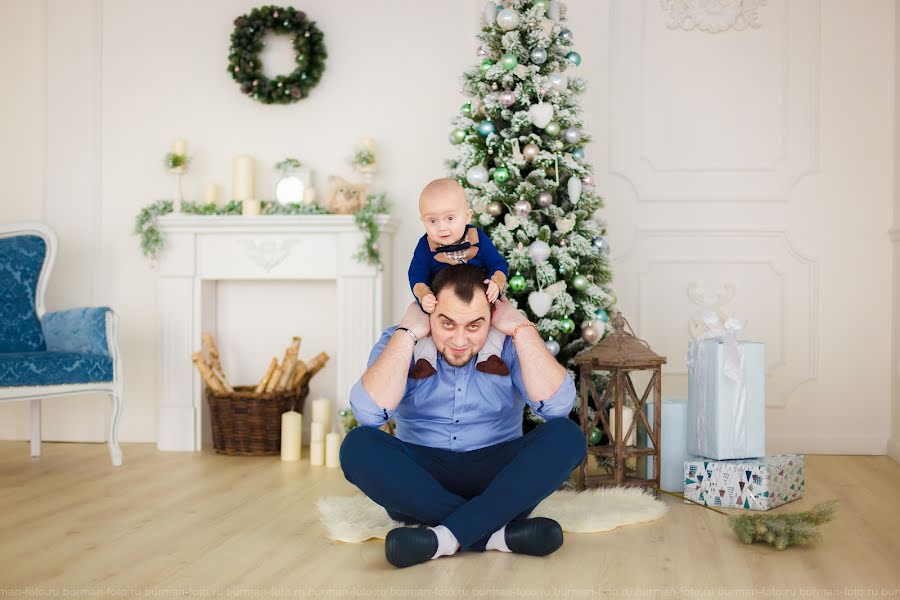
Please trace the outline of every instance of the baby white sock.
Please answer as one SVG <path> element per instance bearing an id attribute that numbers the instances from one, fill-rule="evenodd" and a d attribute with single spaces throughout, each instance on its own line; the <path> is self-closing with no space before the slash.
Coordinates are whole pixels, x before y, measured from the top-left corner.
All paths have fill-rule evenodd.
<path id="1" fill-rule="evenodd" d="M 505 552 L 511 552 L 505 541 L 505 526 L 492 534 L 486 545 L 485 550 L 497 550 Z"/>
<path id="2" fill-rule="evenodd" d="M 436 535 L 438 539 L 438 548 L 432 559 L 435 559 L 441 556 L 449 556 L 455 554 L 459 548 L 459 544 L 454 534 L 446 526 L 440 525 L 436 527 L 429 527 Z"/>

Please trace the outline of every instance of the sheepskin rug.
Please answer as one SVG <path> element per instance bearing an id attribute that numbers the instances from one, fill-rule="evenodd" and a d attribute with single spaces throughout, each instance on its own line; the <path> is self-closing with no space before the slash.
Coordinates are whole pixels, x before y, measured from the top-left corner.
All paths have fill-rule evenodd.
<path id="1" fill-rule="evenodd" d="M 539 504 L 529 516 L 534 517 L 542 516 L 557 520 L 565 532 L 582 533 L 604 532 L 626 525 L 657 520 L 666 513 L 668 506 L 640 488 L 632 487 L 612 487 L 608 488 L 592 488 L 581 492 L 565 489 L 556 491 Z M 359 492 L 351 496 L 332 496 L 319 498 L 317 505 L 324 526 L 330 539 L 342 542 L 357 543 L 374 538 L 383 539 L 392 528 L 407 526 L 390 518 L 384 508 Z"/>

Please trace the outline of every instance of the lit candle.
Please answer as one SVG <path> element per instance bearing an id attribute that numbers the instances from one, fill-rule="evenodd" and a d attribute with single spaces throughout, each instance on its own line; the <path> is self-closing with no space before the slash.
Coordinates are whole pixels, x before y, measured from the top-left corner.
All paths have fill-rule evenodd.
<path id="1" fill-rule="evenodd" d="M 233 163 L 233 173 L 232 200 L 255 200 L 255 162 L 252 156 L 242 155 L 234 158 Z"/>
<path id="2" fill-rule="evenodd" d="M 178 155 L 187 155 L 187 147 L 185 139 L 177 139 L 173 144 L 172 153 Z"/>
<path id="3" fill-rule="evenodd" d="M 312 400 L 312 422 L 317 423 L 323 423 L 325 431 L 331 431 L 331 403 L 329 399 L 324 397 L 320 397 Z"/>
<path id="4" fill-rule="evenodd" d="M 340 437 L 338 433 L 333 432 L 326 435 L 325 448 L 325 466 L 331 468 L 335 468 L 340 466 L 339 456 L 340 442 Z"/>
<path id="5" fill-rule="evenodd" d="M 204 203 L 209 204 L 214 204 L 218 205 L 219 201 L 219 185 L 212 183 L 206 183 L 204 190 Z"/>
<path id="6" fill-rule="evenodd" d="M 281 461 L 298 461 L 301 457 L 302 425 L 302 415 L 294 411 L 289 411 L 282 414 L 281 449 Z"/>

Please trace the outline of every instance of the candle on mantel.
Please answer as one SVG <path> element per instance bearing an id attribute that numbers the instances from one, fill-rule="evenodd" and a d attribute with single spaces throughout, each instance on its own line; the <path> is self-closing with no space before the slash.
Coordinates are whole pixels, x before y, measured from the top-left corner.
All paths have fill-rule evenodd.
<path id="1" fill-rule="evenodd" d="M 204 204 L 219 204 L 219 185 L 212 183 L 206 183 L 204 190 Z"/>
<path id="2" fill-rule="evenodd" d="M 325 461 L 325 430 L 323 424 L 315 421 L 311 424 L 310 455 L 310 464 L 317 466 L 323 465 Z"/>
<path id="3" fill-rule="evenodd" d="M 335 432 L 326 434 L 325 453 L 325 466 L 331 468 L 335 468 L 340 466 L 339 456 L 340 444 L 340 435 Z"/>
<path id="4" fill-rule="evenodd" d="M 234 158 L 233 165 L 232 199 L 242 201 L 242 214 L 248 216 L 258 215 L 260 212 L 260 201 L 256 199 L 255 190 L 255 162 L 252 156 L 242 155 Z"/>
<path id="5" fill-rule="evenodd" d="M 281 447 L 281 461 L 297 461 L 301 459 L 302 436 L 302 414 L 292 410 L 282 414 Z"/>
<path id="6" fill-rule="evenodd" d="M 187 145 L 185 139 L 177 139 L 173 144 L 172 150 L 172 154 L 181 155 L 187 155 Z"/>
<path id="7" fill-rule="evenodd" d="M 332 429 L 331 424 L 331 403 L 329 399 L 324 397 L 320 397 L 312 400 L 312 423 L 322 423 L 325 431 L 329 431 Z"/>

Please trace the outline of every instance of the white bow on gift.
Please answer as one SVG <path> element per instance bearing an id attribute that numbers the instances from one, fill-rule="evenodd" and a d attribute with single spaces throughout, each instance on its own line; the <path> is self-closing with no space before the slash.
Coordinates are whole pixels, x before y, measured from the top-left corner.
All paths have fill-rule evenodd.
<path id="1" fill-rule="evenodd" d="M 702 324 L 706 330 L 691 331 L 693 339 L 689 344 L 686 361 L 690 376 L 700 388 L 697 396 L 699 403 L 697 414 L 698 434 L 704 431 L 708 384 L 709 378 L 716 375 L 704 372 L 707 361 L 702 342 L 708 340 L 719 340 L 723 345 L 724 371 L 725 376 L 734 383 L 734 397 L 732 418 L 735 448 L 746 448 L 747 438 L 746 433 L 747 401 L 746 384 L 743 377 L 744 365 L 744 352 L 736 337 L 747 326 L 747 320 L 706 309 L 701 316 Z M 701 434 L 698 445 L 701 454 L 705 456 L 706 450 L 704 440 Z"/>

